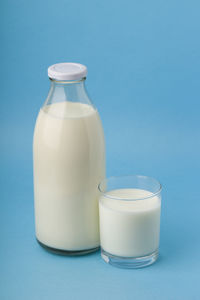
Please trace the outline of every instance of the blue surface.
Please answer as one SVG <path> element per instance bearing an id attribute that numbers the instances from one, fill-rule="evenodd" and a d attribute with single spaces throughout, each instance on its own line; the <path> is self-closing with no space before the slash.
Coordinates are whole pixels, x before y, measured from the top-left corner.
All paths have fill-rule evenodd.
<path id="1" fill-rule="evenodd" d="M 200 231 L 200 220 L 199 216 L 200 204 L 199 180 L 200 154 L 200 38 L 199 1 L 170 0 L 136 1 L 97 1 L 93 0 L 75 1 L 45 1 L 5 0 L 0 3 L 1 59 L 0 77 L 1 91 L 1 127 L 1 173 L 0 224 L 1 239 L 0 252 L 0 299 L 38 299 L 118 299 L 191 300 L 200 299 Z M 163 197 L 160 256 L 158 262 L 150 267 L 138 270 L 124 270 L 111 267 L 102 261 L 99 253 L 82 257 L 73 258 L 51 255 L 38 246 L 35 240 L 34 231 L 32 170 L 32 137 L 36 116 L 47 94 L 49 85 L 46 70 L 49 65 L 65 61 L 80 62 L 87 65 L 89 70 L 87 85 L 89 92 L 101 115 L 105 132 L 107 151 L 107 175 L 132 174 L 143 174 L 153 176 L 163 183 Z"/>

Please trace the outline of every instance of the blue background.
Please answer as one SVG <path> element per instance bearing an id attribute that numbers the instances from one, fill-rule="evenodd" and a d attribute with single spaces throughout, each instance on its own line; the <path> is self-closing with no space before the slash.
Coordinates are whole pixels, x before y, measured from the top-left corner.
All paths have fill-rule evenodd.
<path id="1" fill-rule="evenodd" d="M 200 299 L 200 220 L 199 216 L 200 204 L 199 188 L 200 184 L 200 71 L 200 1 L 164 0 L 141 1 L 121 0 L 47 1 L 3 0 L 0 5 L 1 58 L 0 75 L 1 92 L 0 96 L 1 164 L 0 230 L 1 234 L 0 251 L 0 300 L 13 299 L 132 299 L 191 300 Z M 105 132 L 107 156 L 107 175 L 134 174 L 150 175 L 160 180 L 163 185 L 163 199 L 161 233 L 160 260 L 149 268 L 134 270 L 125 270 L 112 267 L 102 261 L 99 252 L 85 257 L 62 257 L 46 253 L 35 241 L 34 230 L 32 168 L 32 135 L 37 114 L 47 95 L 49 84 L 47 76 L 47 67 L 53 63 L 71 61 L 83 63 L 88 67 L 87 87 L 95 104 L 99 109 Z"/>

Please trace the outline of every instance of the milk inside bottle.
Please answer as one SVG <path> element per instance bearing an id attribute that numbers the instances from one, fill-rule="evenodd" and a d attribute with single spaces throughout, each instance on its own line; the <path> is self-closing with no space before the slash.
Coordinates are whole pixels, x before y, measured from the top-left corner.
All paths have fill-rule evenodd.
<path id="1" fill-rule="evenodd" d="M 45 103 L 40 110 L 35 127 L 33 145 L 34 181 L 34 193 L 36 237 L 40 244 L 48 249 L 58 253 L 69 254 L 82 254 L 94 251 L 99 247 L 98 193 L 98 184 L 105 176 L 104 138 L 102 126 L 97 110 L 91 103 L 88 97 L 85 87 L 85 79 L 87 71 L 86 67 L 82 65 L 73 63 L 63 63 L 51 66 L 48 70 L 48 74 L 51 81 L 51 87 Z"/>

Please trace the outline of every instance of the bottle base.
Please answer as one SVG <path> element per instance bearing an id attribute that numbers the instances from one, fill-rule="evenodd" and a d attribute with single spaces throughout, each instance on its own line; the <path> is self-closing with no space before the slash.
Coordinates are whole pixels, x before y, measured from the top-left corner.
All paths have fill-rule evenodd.
<path id="1" fill-rule="evenodd" d="M 65 256 L 75 256 L 86 255 L 99 250 L 100 246 L 94 248 L 82 250 L 64 250 L 51 247 L 46 245 L 41 242 L 36 238 L 37 241 L 41 247 L 42 247 L 49 252 L 55 254 Z"/>
<path id="2" fill-rule="evenodd" d="M 152 253 L 149 254 L 149 255 L 138 257 L 121 257 L 113 255 L 109 253 L 102 249 L 101 250 L 101 255 L 104 261 L 107 263 L 116 267 L 123 268 L 135 269 L 138 268 L 146 267 L 152 264 L 157 260 L 158 256 L 158 249 Z"/>

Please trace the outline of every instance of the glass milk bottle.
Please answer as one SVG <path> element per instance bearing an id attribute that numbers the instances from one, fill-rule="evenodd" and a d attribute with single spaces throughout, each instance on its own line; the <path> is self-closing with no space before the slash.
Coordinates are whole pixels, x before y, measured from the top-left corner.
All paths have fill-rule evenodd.
<path id="1" fill-rule="evenodd" d="M 104 139 L 102 125 L 97 110 L 91 103 L 85 88 L 85 81 L 87 72 L 87 68 L 83 65 L 75 63 L 60 63 L 48 67 L 48 75 L 51 82 L 51 86 L 46 100 L 38 115 L 35 127 L 33 145 L 34 179 L 34 193 L 36 237 L 39 243 L 47 249 L 57 253 L 73 255 L 84 254 L 97 250 L 99 246 L 98 195 L 98 184 L 105 176 Z"/>

